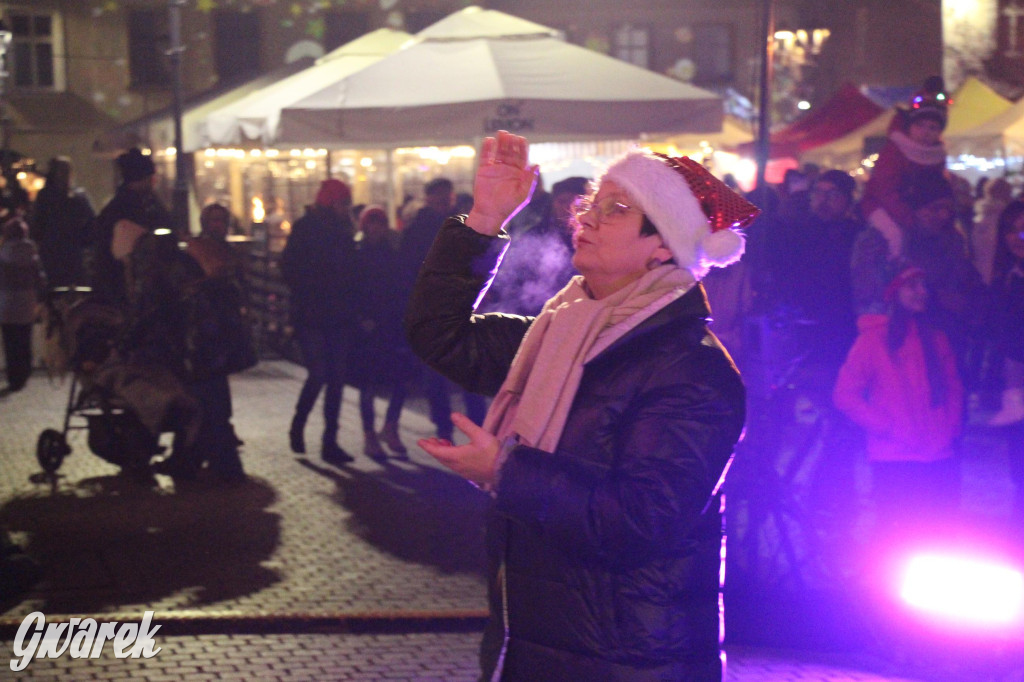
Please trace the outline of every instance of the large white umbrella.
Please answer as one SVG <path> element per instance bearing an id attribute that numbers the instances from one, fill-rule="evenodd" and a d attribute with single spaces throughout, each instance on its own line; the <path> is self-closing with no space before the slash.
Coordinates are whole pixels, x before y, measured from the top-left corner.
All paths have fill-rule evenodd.
<path id="1" fill-rule="evenodd" d="M 409 33 L 385 28 L 369 33 L 342 46 L 318 59 L 314 65 L 290 76 L 270 84 L 242 98 L 205 115 L 198 125 L 198 131 L 203 146 L 241 145 L 253 142 L 264 145 L 272 145 L 277 141 L 278 123 L 282 108 L 324 88 L 334 82 L 369 66 L 396 50 L 413 37 Z"/>
<path id="2" fill-rule="evenodd" d="M 470 6 L 425 29 L 398 51 L 284 108 L 281 114 L 279 141 L 316 146 L 382 147 L 468 143 L 502 129 L 522 133 L 534 141 L 583 140 L 606 138 L 637 138 L 646 134 L 718 132 L 722 129 L 723 107 L 718 95 L 561 40 L 558 31 L 496 11 Z"/>

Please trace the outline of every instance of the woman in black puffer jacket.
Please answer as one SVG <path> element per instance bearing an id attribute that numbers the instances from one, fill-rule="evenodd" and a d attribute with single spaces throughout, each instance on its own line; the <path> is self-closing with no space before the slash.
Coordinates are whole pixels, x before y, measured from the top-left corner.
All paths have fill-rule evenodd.
<path id="1" fill-rule="evenodd" d="M 690 161 L 633 151 L 608 168 L 593 198 L 578 209 L 574 264 L 582 274 L 548 302 L 538 318 L 472 313 L 509 239 L 501 228 L 529 196 L 537 169 L 528 166 L 526 140 L 503 132 L 483 144 L 472 213 L 445 223 L 422 267 L 405 321 L 413 347 L 428 363 L 471 391 L 496 395 L 482 429 L 460 415 L 452 417 L 471 442 L 459 446 L 434 438 L 419 444 L 442 463 L 495 495 L 488 543 L 492 554 L 491 616 L 482 647 L 483 680 L 720 680 L 719 617 L 721 526 L 719 488 L 744 423 L 745 395 L 738 371 L 705 324 L 709 311 L 699 280 L 710 265 L 732 263 L 742 252 L 742 239 L 728 227 L 745 225 L 757 211 Z"/>

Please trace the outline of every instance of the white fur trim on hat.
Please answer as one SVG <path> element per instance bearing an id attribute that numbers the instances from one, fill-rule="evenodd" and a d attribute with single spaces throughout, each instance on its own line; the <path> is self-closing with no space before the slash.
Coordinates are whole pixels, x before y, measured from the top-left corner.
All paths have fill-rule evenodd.
<path id="1" fill-rule="evenodd" d="M 725 229 L 712 233 L 708 218 L 684 177 L 663 159 L 646 151 L 638 149 L 628 152 L 610 165 L 598 181 L 611 180 L 621 187 L 652 222 L 679 266 L 689 270 L 699 279 L 705 275 L 710 265 L 723 266 L 739 260 L 744 250 L 744 240 L 742 235 L 732 230 Z"/>

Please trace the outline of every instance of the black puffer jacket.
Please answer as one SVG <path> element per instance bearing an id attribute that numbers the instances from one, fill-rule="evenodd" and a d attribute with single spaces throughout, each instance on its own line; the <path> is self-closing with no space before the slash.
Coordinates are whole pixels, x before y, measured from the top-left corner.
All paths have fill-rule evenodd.
<path id="1" fill-rule="evenodd" d="M 704 323 L 709 311 L 700 285 L 652 316 L 587 364 L 556 453 L 516 446 L 504 466 L 489 527 L 489 543 L 495 570 L 491 589 L 492 615 L 482 650 L 483 679 L 492 679 L 508 624 L 503 680 L 631 680 L 719 680 L 719 583 L 721 520 L 717 490 L 744 423 L 745 393 L 736 368 Z M 447 221 L 422 267 L 406 319 L 411 344 L 423 359 L 469 390 L 493 395 L 499 388 L 531 319 L 498 314 L 474 315 L 471 310 L 508 240 L 479 235 L 455 219 Z M 502 607 L 500 575 L 504 575 L 507 609 Z"/>

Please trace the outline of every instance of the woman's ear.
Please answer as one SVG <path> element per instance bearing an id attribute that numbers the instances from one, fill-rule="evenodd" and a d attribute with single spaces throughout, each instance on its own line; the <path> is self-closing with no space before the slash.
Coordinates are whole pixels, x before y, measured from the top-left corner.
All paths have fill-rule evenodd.
<path id="1" fill-rule="evenodd" d="M 663 240 L 662 243 L 652 254 L 652 258 L 656 258 L 664 263 L 673 259 L 674 257 L 670 250 L 665 246 Z"/>
<path id="2" fill-rule="evenodd" d="M 651 254 L 646 264 L 646 268 L 649 270 L 653 270 L 670 261 L 673 259 L 673 254 L 663 245 L 658 246 Z"/>

